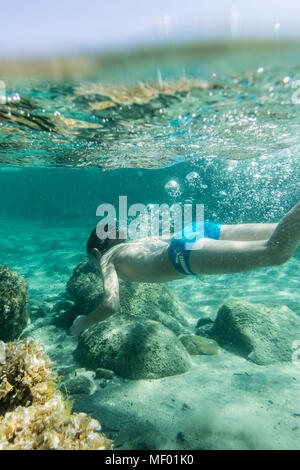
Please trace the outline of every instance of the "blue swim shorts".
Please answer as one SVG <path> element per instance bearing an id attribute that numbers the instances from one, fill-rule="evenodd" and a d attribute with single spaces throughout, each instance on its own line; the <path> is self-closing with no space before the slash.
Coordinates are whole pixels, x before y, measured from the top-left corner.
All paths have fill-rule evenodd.
<path id="1" fill-rule="evenodd" d="M 172 237 L 168 249 L 168 254 L 170 261 L 176 270 L 182 274 L 188 275 L 190 274 L 194 274 L 191 270 L 189 261 L 191 250 L 190 246 L 201 238 L 209 238 L 219 240 L 221 227 L 221 224 L 210 222 L 198 223 L 194 222 L 186 226 L 183 230 Z"/>

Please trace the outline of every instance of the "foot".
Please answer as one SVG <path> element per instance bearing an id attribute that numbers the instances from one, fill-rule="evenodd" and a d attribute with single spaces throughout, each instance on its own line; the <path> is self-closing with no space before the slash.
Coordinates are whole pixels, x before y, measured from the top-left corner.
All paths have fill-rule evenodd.
<path id="1" fill-rule="evenodd" d="M 74 321 L 70 329 L 70 332 L 72 336 L 79 336 L 79 334 L 90 326 L 87 315 L 79 315 Z"/>
<path id="2" fill-rule="evenodd" d="M 281 219 L 269 240 L 268 243 L 270 247 L 274 247 L 278 249 L 283 253 L 289 254 L 292 256 L 300 242 L 300 202 L 295 206 Z"/>

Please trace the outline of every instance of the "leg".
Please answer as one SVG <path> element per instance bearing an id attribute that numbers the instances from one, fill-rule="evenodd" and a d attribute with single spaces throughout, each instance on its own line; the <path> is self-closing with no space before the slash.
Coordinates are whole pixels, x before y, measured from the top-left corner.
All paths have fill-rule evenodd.
<path id="1" fill-rule="evenodd" d="M 271 236 L 278 224 L 276 223 L 251 223 L 249 224 L 225 225 L 221 225 L 220 240 L 245 241 L 268 240 Z"/>
<path id="2" fill-rule="evenodd" d="M 194 248 L 190 253 L 190 265 L 191 269 L 194 274 L 222 274 L 243 272 L 274 265 L 279 264 L 276 260 L 276 254 L 272 255 L 273 251 L 268 248 L 268 242 L 264 240 L 262 241 L 238 241 L 216 240 L 205 238 L 199 240 L 194 244 Z"/>
<path id="3" fill-rule="evenodd" d="M 241 272 L 253 270 L 263 267 L 281 265 L 290 259 L 297 247 L 300 241 L 300 201 L 296 206 L 289 211 L 281 220 L 278 224 L 275 224 L 275 229 L 268 240 L 250 241 L 237 241 L 223 240 L 201 239 L 194 244 L 194 249 L 190 254 L 190 264 L 192 271 L 196 274 L 220 274 Z"/>

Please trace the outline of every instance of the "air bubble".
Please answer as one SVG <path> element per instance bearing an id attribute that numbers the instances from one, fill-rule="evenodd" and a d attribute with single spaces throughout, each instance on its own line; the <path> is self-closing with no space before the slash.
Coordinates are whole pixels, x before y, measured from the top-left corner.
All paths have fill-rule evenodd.
<path id="1" fill-rule="evenodd" d="M 178 182 L 174 180 L 170 180 L 165 184 L 164 188 L 169 195 L 173 197 L 178 196 L 181 194 L 180 186 Z"/>
<path id="2" fill-rule="evenodd" d="M 188 173 L 185 178 L 186 183 L 193 186 L 199 181 L 200 177 L 198 173 L 194 171 L 189 173 Z"/>

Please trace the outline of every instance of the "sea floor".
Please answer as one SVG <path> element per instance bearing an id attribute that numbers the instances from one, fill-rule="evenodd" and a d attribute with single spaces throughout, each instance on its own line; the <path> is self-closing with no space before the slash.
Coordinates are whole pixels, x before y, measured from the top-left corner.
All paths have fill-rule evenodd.
<path id="1" fill-rule="evenodd" d="M 36 303 L 45 306 L 48 313 L 43 317 L 37 318 L 28 325 L 27 332 L 42 342 L 51 358 L 56 362 L 56 368 L 62 376 L 77 373 L 88 377 L 92 386 L 84 393 L 71 394 L 75 410 L 89 413 L 101 422 L 105 431 L 115 439 L 116 448 L 129 449 L 141 448 L 152 449 L 300 449 L 300 363 L 288 363 L 265 366 L 259 366 L 221 349 L 217 356 L 193 356 L 191 369 L 186 374 L 155 380 L 127 380 L 116 377 L 106 381 L 96 378 L 93 372 L 81 368 L 75 361 L 72 355 L 78 340 L 68 335 L 66 331 L 50 324 L 52 306 L 64 293 L 66 283 L 74 268 L 85 257 L 84 250 L 87 232 L 77 225 L 73 227 L 39 221 L 34 222 L 1 220 L 0 241 L 1 262 L 26 277 L 29 287 L 30 305 Z M 300 260 L 297 254 L 290 262 L 283 266 L 230 276 L 203 276 L 169 283 L 169 287 L 188 304 L 190 313 L 189 322 L 193 334 L 197 320 L 205 316 L 215 317 L 219 306 L 230 297 L 241 298 L 254 302 L 285 304 L 300 316 Z"/>

